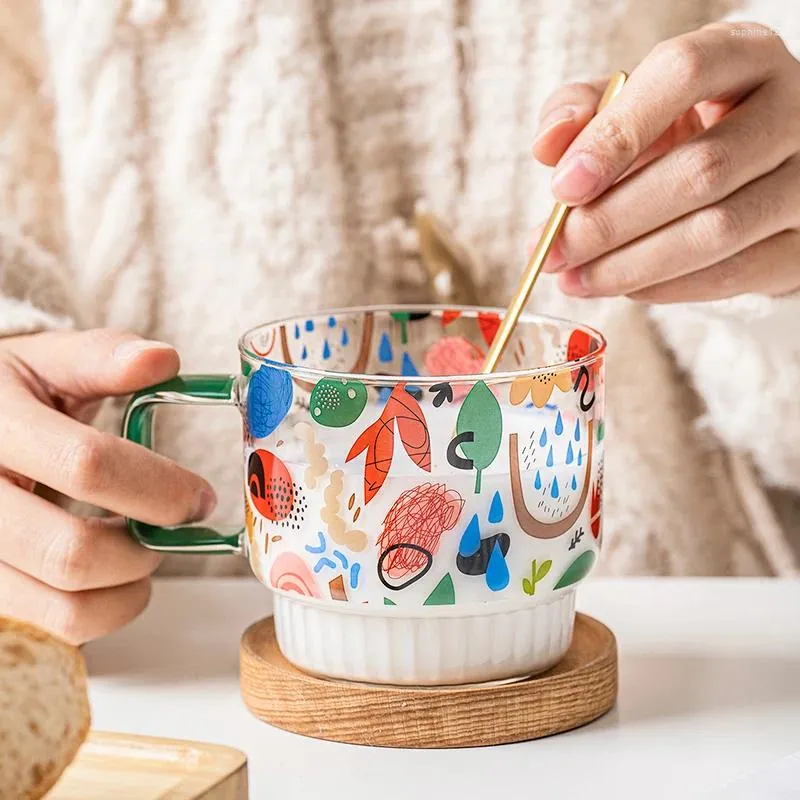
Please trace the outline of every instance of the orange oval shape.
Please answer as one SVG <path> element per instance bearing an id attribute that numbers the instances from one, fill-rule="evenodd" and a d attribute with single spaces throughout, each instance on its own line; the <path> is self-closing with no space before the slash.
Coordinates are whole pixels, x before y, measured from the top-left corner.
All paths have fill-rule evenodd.
<path id="1" fill-rule="evenodd" d="M 280 521 L 288 517 L 292 510 L 294 501 L 294 489 L 291 475 L 285 464 L 275 455 L 267 450 L 257 449 L 250 456 L 248 463 L 248 487 L 253 505 L 260 514 L 271 521 Z"/>

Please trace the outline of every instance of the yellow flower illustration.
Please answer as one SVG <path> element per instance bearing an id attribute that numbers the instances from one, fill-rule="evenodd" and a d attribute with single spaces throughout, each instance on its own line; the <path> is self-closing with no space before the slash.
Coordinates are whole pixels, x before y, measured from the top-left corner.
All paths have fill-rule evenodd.
<path id="1" fill-rule="evenodd" d="M 550 399 L 555 386 L 562 392 L 569 392 L 572 388 L 572 382 L 570 370 L 563 371 L 541 374 L 534 376 L 517 378 L 512 383 L 510 390 L 510 401 L 512 405 L 518 405 L 524 402 L 529 395 L 536 408 L 542 408 Z"/>

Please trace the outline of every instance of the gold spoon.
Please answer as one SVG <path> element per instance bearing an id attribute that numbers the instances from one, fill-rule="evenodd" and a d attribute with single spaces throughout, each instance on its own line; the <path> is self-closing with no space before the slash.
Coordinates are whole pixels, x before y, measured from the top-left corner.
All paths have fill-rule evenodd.
<path id="1" fill-rule="evenodd" d="M 526 304 L 546 258 L 571 208 L 561 203 L 556 203 L 545 226 L 542 234 L 531 255 L 515 294 L 502 320 L 482 367 L 482 372 L 486 374 L 494 371 L 510 339 L 519 318 Z M 619 93 L 628 77 L 625 72 L 619 71 L 611 78 L 598 105 L 598 113 L 606 107 Z"/>

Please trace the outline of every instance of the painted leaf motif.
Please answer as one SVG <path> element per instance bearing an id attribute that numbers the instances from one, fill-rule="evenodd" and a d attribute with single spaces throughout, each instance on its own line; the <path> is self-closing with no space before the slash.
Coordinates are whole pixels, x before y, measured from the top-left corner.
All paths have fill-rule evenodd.
<path id="1" fill-rule="evenodd" d="M 475 493 L 480 493 L 482 473 L 496 458 L 502 439 L 502 412 L 495 396 L 483 381 L 478 381 L 472 388 L 463 403 L 458 416 L 456 430 L 459 435 L 468 432 L 474 434 L 473 441 L 462 441 L 461 448 L 466 458 L 472 460 L 476 473 Z"/>
<path id="2" fill-rule="evenodd" d="M 538 582 L 542 580 L 549 572 L 551 568 L 552 564 L 552 560 L 545 560 L 539 567 L 535 572 L 535 581 Z M 534 568 L 535 571 L 535 565 Z"/>
<path id="3" fill-rule="evenodd" d="M 401 343 L 405 345 L 408 343 L 408 323 L 411 316 L 409 312 L 391 312 L 391 317 L 401 325 Z"/>
<path id="4" fill-rule="evenodd" d="M 523 578 L 522 583 L 523 588 L 523 592 L 527 595 L 533 595 L 533 587 L 530 580 L 526 578 Z"/>
<path id="5" fill-rule="evenodd" d="M 387 411 L 392 414 L 397 421 L 397 427 L 401 442 L 407 454 L 422 470 L 430 472 L 431 466 L 430 436 L 422 410 L 417 400 L 405 391 L 404 385 L 397 385 L 393 391 L 387 403 Z"/>
<path id="6" fill-rule="evenodd" d="M 429 472 L 431 467 L 430 437 L 422 411 L 416 400 L 405 391 L 404 384 L 398 384 L 388 399 L 379 418 L 358 437 L 347 454 L 346 462 L 351 461 L 366 450 L 364 473 L 364 503 L 368 504 L 382 487 L 390 470 L 394 452 L 395 421 L 404 448 L 409 457 L 422 469 Z"/>
<path id="7" fill-rule="evenodd" d="M 384 420 L 385 408 L 384 414 L 364 431 L 356 440 L 347 455 L 346 462 L 350 461 L 366 450 L 366 457 L 364 469 L 364 500 L 365 504 L 369 503 L 383 485 L 388 474 L 393 456 L 394 444 L 394 422 L 392 418 Z"/>
<path id="8" fill-rule="evenodd" d="M 596 558 L 595 551 L 589 550 L 579 555 L 569 566 L 555 585 L 553 589 L 559 589 L 576 583 L 584 579 L 588 574 L 594 565 Z"/>

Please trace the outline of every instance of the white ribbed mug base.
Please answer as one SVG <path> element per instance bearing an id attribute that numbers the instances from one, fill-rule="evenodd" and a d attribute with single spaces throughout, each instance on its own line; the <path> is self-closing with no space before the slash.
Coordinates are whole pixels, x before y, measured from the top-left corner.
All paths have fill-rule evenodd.
<path id="1" fill-rule="evenodd" d="M 379 614 L 367 613 L 363 607 L 353 610 L 310 602 L 298 596 L 276 593 L 274 608 L 275 629 L 279 646 L 284 656 L 302 670 L 327 677 L 372 683 L 402 685 L 455 685 L 499 681 L 528 676 L 548 669 L 563 657 L 571 642 L 574 621 L 575 591 L 571 590 L 546 603 L 494 610 L 490 607 L 460 614 L 453 608 L 438 614 L 403 615 L 400 609 L 381 609 Z"/>

